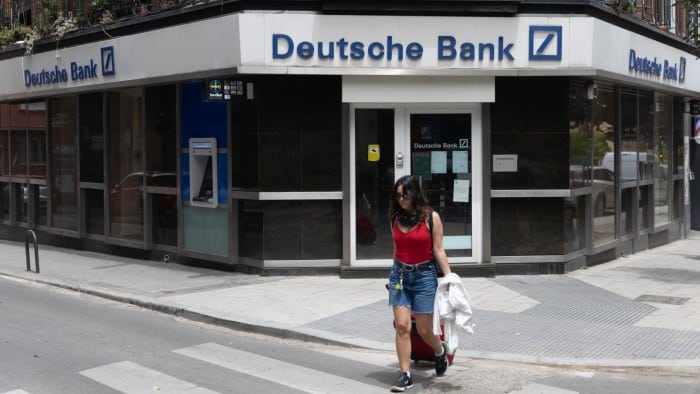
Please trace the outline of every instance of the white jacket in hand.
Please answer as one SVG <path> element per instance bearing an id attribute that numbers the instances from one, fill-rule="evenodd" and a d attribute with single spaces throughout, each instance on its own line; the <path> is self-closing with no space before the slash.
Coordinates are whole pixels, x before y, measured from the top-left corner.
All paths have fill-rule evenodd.
<path id="1" fill-rule="evenodd" d="M 444 326 L 444 338 L 448 353 L 454 354 L 459 344 L 458 329 L 473 335 L 474 324 L 472 320 L 472 311 L 470 297 L 464 286 L 460 277 L 454 273 L 450 273 L 440 280 L 437 290 L 434 304 L 433 325 L 433 333 L 440 336 L 440 325 L 441 319 Z"/>

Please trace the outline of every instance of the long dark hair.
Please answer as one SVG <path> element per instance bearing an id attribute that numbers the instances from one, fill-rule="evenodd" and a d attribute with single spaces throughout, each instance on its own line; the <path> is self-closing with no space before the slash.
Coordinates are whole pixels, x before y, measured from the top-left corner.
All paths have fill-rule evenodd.
<path id="1" fill-rule="evenodd" d="M 398 179 L 395 183 L 393 187 L 389 204 L 389 216 L 392 223 L 398 218 L 402 221 L 401 219 L 408 219 L 410 223 L 416 224 L 420 221 L 425 220 L 430 207 L 429 202 L 421 187 L 419 179 L 411 175 L 405 175 Z M 404 210 L 399 204 L 396 198 L 398 186 L 403 186 L 403 194 L 408 196 L 412 203 L 410 211 Z"/>

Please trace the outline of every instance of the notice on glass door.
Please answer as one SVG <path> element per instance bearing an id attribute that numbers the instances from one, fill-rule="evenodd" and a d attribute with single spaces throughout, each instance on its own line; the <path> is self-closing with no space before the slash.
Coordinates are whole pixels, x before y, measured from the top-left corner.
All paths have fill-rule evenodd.
<path id="1" fill-rule="evenodd" d="M 453 173 L 469 173 L 468 156 L 468 151 L 452 151 L 452 161 Z"/>
<path id="2" fill-rule="evenodd" d="M 454 179 L 453 198 L 453 202 L 461 202 L 470 203 L 470 180 L 466 180 Z"/>
<path id="3" fill-rule="evenodd" d="M 430 160 L 430 152 L 414 152 L 412 155 L 412 174 L 415 176 L 429 177 L 431 175 L 430 168 L 431 163 Z"/>
<path id="4" fill-rule="evenodd" d="M 447 173 L 447 151 L 431 151 L 431 172 L 434 174 L 443 174 Z"/>

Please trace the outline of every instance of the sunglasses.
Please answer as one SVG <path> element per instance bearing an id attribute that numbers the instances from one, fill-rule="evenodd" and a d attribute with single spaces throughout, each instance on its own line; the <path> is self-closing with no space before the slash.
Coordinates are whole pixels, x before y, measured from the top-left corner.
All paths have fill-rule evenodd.
<path id="1" fill-rule="evenodd" d="M 395 193 L 395 198 L 396 200 L 400 200 L 402 198 L 405 200 L 410 200 L 410 195 L 407 193 L 402 193 L 404 194 L 399 193 Z"/>

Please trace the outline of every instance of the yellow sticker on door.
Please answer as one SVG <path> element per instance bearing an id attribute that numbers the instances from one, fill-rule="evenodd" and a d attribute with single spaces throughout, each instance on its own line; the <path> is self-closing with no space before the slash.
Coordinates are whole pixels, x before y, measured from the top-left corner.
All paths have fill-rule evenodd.
<path id="1" fill-rule="evenodd" d="M 371 162 L 376 162 L 380 160 L 380 146 L 377 144 L 372 144 L 368 145 L 368 161 Z"/>

